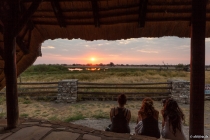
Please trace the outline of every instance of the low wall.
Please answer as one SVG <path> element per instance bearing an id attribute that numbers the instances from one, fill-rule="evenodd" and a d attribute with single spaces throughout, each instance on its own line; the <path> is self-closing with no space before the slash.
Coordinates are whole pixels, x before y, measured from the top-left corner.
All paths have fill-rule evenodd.
<path id="1" fill-rule="evenodd" d="M 63 102 L 72 103 L 77 101 L 77 84 L 78 80 L 76 79 L 73 79 L 69 80 L 63 80 L 58 82 L 58 91 L 57 98 L 56 102 Z"/>
<path id="2" fill-rule="evenodd" d="M 168 82 L 171 82 L 172 89 L 170 89 L 171 95 L 171 97 L 177 101 L 177 102 L 181 102 L 186 104 L 190 102 L 190 83 L 189 81 L 179 80 L 168 80 Z"/>
<path id="3" fill-rule="evenodd" d="M 77 101 L 78 93 L 78 80 L 76 79 L 70 79 L 68 80 L 63 80 L 58 82 L 58 91 L 57 98 L 56 102 L 65 102 L 70 103 L 75 102 Z M 171 90 L 170 88 L 169 90 L 171 94 L 171 96 L 170 97 L 174 99 L 178 102 L 184 103 L 186 104 L 190 103 L 190 83 L 189 81 L 181 80 L 168 80 L 167 82 L 172 84 L 168 84 L 169 87 L 172 86 Z M 207 100 L 210 96 L 206 96 L 206 98 Z M 97 97 L 90 97 L 95 99 Z M 138 98 L 135 99 L 138 100 Z M 141 97 L 143 98 L 142 95 Z"/>

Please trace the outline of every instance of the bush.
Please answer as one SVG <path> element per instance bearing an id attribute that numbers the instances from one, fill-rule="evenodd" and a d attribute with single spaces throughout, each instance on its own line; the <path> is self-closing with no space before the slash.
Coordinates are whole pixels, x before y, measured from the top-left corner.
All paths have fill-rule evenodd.
<path id="1" fill-rule="evenodd" d="M 33 65 L 28 68 L 25 72 L 26 73 L 39 73 L 43 72 L 47 73 L 56 72 L 68 72 L 68 68 L 61 65 L 54 65 L 48 64 L 50 65 L 43 64 L 39 64 L 41 65 Z"/>

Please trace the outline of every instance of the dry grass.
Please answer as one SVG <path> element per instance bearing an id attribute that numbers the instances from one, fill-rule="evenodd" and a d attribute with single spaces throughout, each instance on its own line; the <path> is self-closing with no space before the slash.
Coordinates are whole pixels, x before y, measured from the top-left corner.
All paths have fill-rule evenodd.
<path id="1" fill-rule="evenodd" d="M 25 72 L 21 74 L 21 78 L 22 82 L 26 82 L 31 81 L 29 82 L 36 81 L 57 81 L 65 79 L 77 79 L 80 81 L 89 82 L 93 82 L 114 83 L 123 83 L 144 82 L 160 82 L 164 81 L 165 82 L 169 79 L 178 79 L 189 80 L 190 74 L 191 73 L 183 71 L 167 70 L 161 70 L 163 71 L 157 70 L 149 70 L 129 69 L 111 69 L 107 71 L 92 71 L 68 72 L 58 73 L 48 73 L 44 72 L 34 73 Z"/>
<path id="2" fill-rule="evenodd" d="M 109 112 L 111 107 L 117 106 L 117 102 L 115 101 L 83 101 L 72 104 L 59 103 L 51 102 L 46 102 L 27 99 L 21 98 L 19 98 L 19 107 L 20 117 L 28 117 L 44 119 L 49 120 L 57 120 L 67 122 L 87 118 L 109 118 Z M 131 111 L 132 117 L 131 121 L 134 122 L 136 121 L 137 114 L 139 107 L 140 109 L 141 101 L 128 101 L 126 108 L 130 109 Z M 210 101 L 206 101 L 205 104 L 205 126 L 206 128 L 210 128 Z M 185 125 L 189 125 L 189 105 L 183 104 L 179 104 L 182 109 L 185 115 Z M 6 104 L 4 100 L 0 105 L 0 109 L 4 111 L 0 113 L 1 113 L 1 117 L 5 117 L 6 115 Z M 154 105 L 157 110 L 159 111 L 162 109 L 160 101 L 154 101 Z M 159 121 L 161 121 L 163 116 L 159 115 Z"/>
<path id="3" fill-rule="evenodd" d="M 109 112 L 111 107 L 117 106 L 116 101 L 83 101 L 72 104 L 57 103 L 32 100 L 28 97 L 23 98 L 19 98 L 19 111 L 20 117 L 30 117 L 43 119 L 50 120 L 58 120 L 62 121 L 67 122 L 80 119 L 89 118 L 109 118 Z M 24 74 L 21 76 L 22 82 L 26 82 L 31 81 L 35 82 L 40 81 L 38 82 L 45 81 L 58 81 L 64 79 L 70 79 L 72 78 L 79 79 L 79 81 L 89 82 L 108 83 L 126 83 L 149 82 L 165 82 L 169 79 L 180 79 L 190 81 L 190 73 L 182 71 L 169 71 L 147 70 L 142 71 L 138 70 L 132 70 L 130 71 L 124 71 L 92 72 L 85 72 L 79 73 L 81 72 L 71 73 L 72 72 L 67 73 L 59 74 L 61 73 L 55 74 L 38 73 L 34 74 Z M 137 112 L 141 105 L 141 101 L 128 101 L 126 107 L 130 109 L 132 114 L 132 121 L 135 122 L 136 120 Z M 210 101 L 205 101 L 205 127 L 210 129 Z M 0 118 L 6 116 L 6 108 L 5 97 L 1 95 L 0 100 Z M 189 126 L 189 105 L 181 104 L 180 105 L 185 115 L 185 124 Z M 210 71 L 206 71 L 206 83 L 210 84 Z M 161 105 L 159 101 L 155 101 L 155 106 L 157 110 L 161 111 Z M 162 118 L 160 114 L 159 119 L 161 122 Z"/>
<path id="4" fill-rule="evenodd" d="M 190 81 L 190 72 L 171 70 L 161 70 L 163 71 L 155 70 L 140 70 L 136 69 L 134 70 L 120 70 L 100 71 L 92 71 L 74 72 L 54 73 L 25 73 L 21 74 L 21 81 L 24 82 L 39 82 L 43 81 L 47 82 L 54 81 L 59 81 L 65 79 L 77 79 L 82 82 L 89 82 L 110 83 L 126 83 L 147 82 L 165 82 L 170 79 L 179 79 L 183 80 Z M 209 84 L 210 84 L 210 71 L 206 71 L 205 74 L 205 82 Z"/>

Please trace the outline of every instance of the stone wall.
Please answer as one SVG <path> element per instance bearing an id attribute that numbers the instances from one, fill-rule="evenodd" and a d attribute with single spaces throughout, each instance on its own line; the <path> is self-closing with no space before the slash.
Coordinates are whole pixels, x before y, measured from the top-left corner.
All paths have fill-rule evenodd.
<path id="1" fill-rule="evenodd" d="M 63 80 L 58 82 L 58 91 L 57 98 L 56 102 L 62 102 L 73 103 L 77 101 L 77 84 L 78 80 L 76 79 L 73 79 L 69 80 Z"/>
<path id="2" fill-rule="evenodd" d="M 186 104 L 190 102 L 190 83 L 189 81 L 179 80 L 169 80 L 167 81 L 173 83 L 171 84 L 172 88 L 170 91 L 171 93 L 171 97 L 177 101 L 177 102 L 181 102 Z"/>

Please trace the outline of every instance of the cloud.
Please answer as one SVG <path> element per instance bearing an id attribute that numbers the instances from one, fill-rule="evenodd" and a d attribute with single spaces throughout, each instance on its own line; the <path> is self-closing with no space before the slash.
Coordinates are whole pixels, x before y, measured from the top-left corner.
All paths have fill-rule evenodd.
<path id="1" fill-rule="evenodd" d="M 121 40 L 117 41 L 118 43 L 118 45 L 126 45 L 130 43 L 131 42 L 133 41 L 130 40 Z"/>
<path id="2" fill-rule="evenodd" d="M 61 50 L 64 51 L 68 51 L 70 50 L 64 49 Z"/>
<path id="3" fill-rule="evenodd" d="M 154 64 L 162 64 L 163 59 L 168 61 L 166 62 L 172 64 L 185 63 L 190 63 L 190 39 L 188 38 L 171 37 L 151 38 L 143 38 L 132 38 L 125 40 L 124 39 L 112 41 L 102 40 L 91 41 L 87 41 L 79 39 L 70 39 L 72 40 L 65 39 L 47 40 L 42 43 L 42 52 L 43 56 L 38 59 L 39 60 L 34 63 L 89 63 L 89 56 L 96 56 L 97 60 L 97 63 L 108 63 L 113 61 L 115 63 L 133 64 L 134 63 L 139 64 L 143 63 Z M 210 53 L 210 38 L 206 38 L 206 54 Z M 210 64 L 210 56 L 206 55 L 206 64 Z M 88 58 L 87 60 L 84 58 Z"/>
<path id="4" fill-rule="evenodd" d="M 185 49 L 189 50 L 190 48 L 190 46 L 186 45 L 183 45 L 175 47 L 178 49 L 183 49 L 181 50 Z"/>
<path id="5" fill-rule="evenodd" d="M 40 47 L 43 49 L 54 49 L 56 47 L 52 46 L 42 47 L 44 46 Z"/>
<path id="6" fill-rule="evenodd" d="M 111 55 L 107 55 L 111 57 L 117 57 L 121 55 L 109 54 Z"/>
<path id="7" fill-rule="evenodd" d="M 149 50 L 136 50 L 143 53 L 156 53 L 156 54 L 160 52 L 157 51 Z"/>

